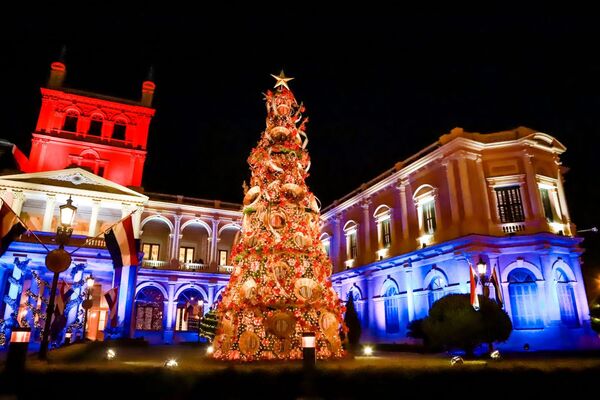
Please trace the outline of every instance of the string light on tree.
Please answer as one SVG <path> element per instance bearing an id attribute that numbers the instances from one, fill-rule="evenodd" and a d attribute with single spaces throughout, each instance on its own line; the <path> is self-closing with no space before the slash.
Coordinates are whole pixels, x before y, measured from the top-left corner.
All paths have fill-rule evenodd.
<path id="1" fill-rule="evenodd" d="M 346 329 L 342 319 L 343 309 L 329 279 L 333 267 L 319 239 L 320 203 L 305 183 L 310 166 L 310 158 L 306 149 L 308 141 L 305 130 L 308 119 L 303 117 L 304 106 L 297 102 L 288 85 L 293 78 L 286 77 L 283 71 L 277 76 L 271 75 L 276 79 L 275 90 L 266 92 L 267 125 L 257 145 L 252 151 L 248 159 L 251 171 L 250 186 L 245 188 L 242 228 L 232 252 L 234 270 L 218 308 L 219 325 L 214 342 L 214 357 L 218 359 L 247 361 L 302 358 L 302 333 L 314 331 L 317 359 L 341 357 L 343 353 L 339 334 L 340 328 Z"/>

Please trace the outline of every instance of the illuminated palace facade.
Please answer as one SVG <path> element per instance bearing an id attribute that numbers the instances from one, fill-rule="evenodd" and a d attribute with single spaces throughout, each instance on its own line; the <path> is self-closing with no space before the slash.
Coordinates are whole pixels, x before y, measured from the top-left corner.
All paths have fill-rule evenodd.
<path id="1" fill-rule="evenodd" d="M 506 309 L 516 328 L 505 346 L 520 350 L 526 342 L 532 349 L 583 348 L 598 344 L 590 328 L 589 312 L 580 265 L 582 250 L 568 211 L 559 156 L 566 150 L 554 137 L 526 128 L 489 134 L 468 133 L 457 127 L 430 146 L 322 210 L 322 242 L 333 263 L 332 284 L 343 300 L 353 296 L 362 325 L 364 341 L 398 343 L 407 341 L 407 324 L 426 315 L 433 302 L 449 293 L 469 293 L 469 264 L 476 265 L 480 259 L 499 273 Z M 73 252 L 73 265 L 60 277 L 76 289 L 67 305 L 67 327 L 74 335 L 81 334 L 83 281 L 91 273 L 95 279 L 86 335 L 94 341 L 116 336 L 142 337 L 154 344 L 197 340 L 198 319 L 217 301 L 232 272 L 230 252 L 241 223 L 241 205 L 144 191 L 141 186 L 149 127 L 155 111 L 151 106 L 155 85 L 150 76 L 143 84 L 140 101 L 119 99 L 64 87 L 66 64 L 53 62 L 47 87 L 41 89 L 42 103 L 29 157 L 12 147 L 17 170 L 0 175 L 0 195 L 49 249 L 53 248 L 59 208 L 70 196 L 78 209 L 73 235 L 66 249 Z M 47 249 L 30 234 L 23 234 L 0 259 L 0 316 L 9 321 L 12 313 L 21 324 L 33 327 L 32 341 L 39 340 L 40 316 L 44 306 L 38 295 L 48 296 L 51 277 L 44 264 Z M 106 330 L 108 307 L 103 295 L 113 286 L 113 265 L 100 233 L 133 211 L 134 227 L 145 255 L 140 266 L 120 281 L 118 310 L 120 330 Z"/>

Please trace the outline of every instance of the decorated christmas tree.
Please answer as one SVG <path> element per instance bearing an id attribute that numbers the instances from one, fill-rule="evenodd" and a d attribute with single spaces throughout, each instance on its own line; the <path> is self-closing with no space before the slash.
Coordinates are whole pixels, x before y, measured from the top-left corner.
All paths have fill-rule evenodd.
<path id="1" fill-rule="evenodd" d="M 218 319 L 217 310 L 218 309 L 214 308 L 204 315 L 200 321 L 199 326 L 199 336 L 206 338 L 210 342 L 212 342 L 216 333 L 217 328 L 218 324 Z"/>
<path id="2" fill-rule="evenodd" d="M 250 187 L 245 188 L 242 228 L 239 242 L 233 248 L 234 271 L 218 307 L 219 324 L 214 343 L 215 348 L 214 357 L 220 360 L 247 360 L 302 359 L 302 332 L 313 332 L 316 337 L 316 354 L 319 359 L 341 357 L 343 353 L 339 333 L 344 324 L 342 318 L 343 308 L 330 281 L 331 263 L 319 238 L 320 205 L 316 197 L 309 191 L 305 181 L 310 167 L 310 160 L 306 147 L 308 140 L 304 131 L 308 118 L 303 118 L 304 106 L 298 103 L 287 84 L 292 78 L 287 78 L 282 71 L 276 78 L 275 91 L 266 91 L 267 118 L 265 130 L 248 159 L 251 171 Z"/>

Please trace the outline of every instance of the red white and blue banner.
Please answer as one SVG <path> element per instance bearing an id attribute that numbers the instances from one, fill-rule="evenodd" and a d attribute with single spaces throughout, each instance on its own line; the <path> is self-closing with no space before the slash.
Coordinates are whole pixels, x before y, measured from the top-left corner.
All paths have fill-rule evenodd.
<path id="1" fill-rule="evenodd" d="M 470 300 L 471 304 L 475 310 L 479 310 L 479 302 L 477 292 L 477 283 L 476 276 L 475 272 L 471 266 L 469 266 L 470 274 Z"/>
<path id="2" fill-rule="evenodd" d="M 117 310 L 118 298 L 118 293 L 119 289 L 118 287 L 114 287 L 104 294 L 106 300 L 109 307 L 109 326 L 115 328 L 118 324 Z"/>
<path id="3" fill-rule="evenodd" d="M 497 273 L 497 269 L 493 268 L 492 274 L 490 279 L 492 284 L 493 284 L 495 290 L 495 294 L 496 302 L 501 306 L 499 307 L 503 307 L 503 296 L 501 287 L 499 279 Z"/>
<path id="4" fill-rule="evenodd" d="M 133 221 L 131 215 L 130 215 L 121 221 L 108 230 L 104 235 L 107 248 L 113 261 L 113 265 L 116 270 L 125 266 L 137 266 L 139 263 L 138 255 L 139 249 L 139 240 L 134 237 Z"/>

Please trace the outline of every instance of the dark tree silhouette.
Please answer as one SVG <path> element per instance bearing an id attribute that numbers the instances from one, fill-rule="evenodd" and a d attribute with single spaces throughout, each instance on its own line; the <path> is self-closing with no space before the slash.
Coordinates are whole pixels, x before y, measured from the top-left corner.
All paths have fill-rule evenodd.
<path id="1" fill-rule="evenodd" d="M 346 304 L 346 312 L 344 317 L 344 321 L 348 329 L 347 335 L 348 349 L 351 352 L 356 352 L 360 343 L 361 329 L 360 321 L 356 310 L 352 296 L 350 296 Z"/>
<path id="2" fill-rule="evenodd" d="M 506 312 L 495 302 L 479 295 L 480 310 L 474 310 L 470 303 L 470 298 L 468 294 L 453 294 L 444 297 L 433 304 L 428 317 L 422 321 L 422 330 L 430 345 L 435 347 L 440 346 L 446 349 L 464 349 L 468 356 L 472 356 L 475 348 L 483 343 L 503 342 L 507 340 L 512 330 L 512 324 Z"/>

